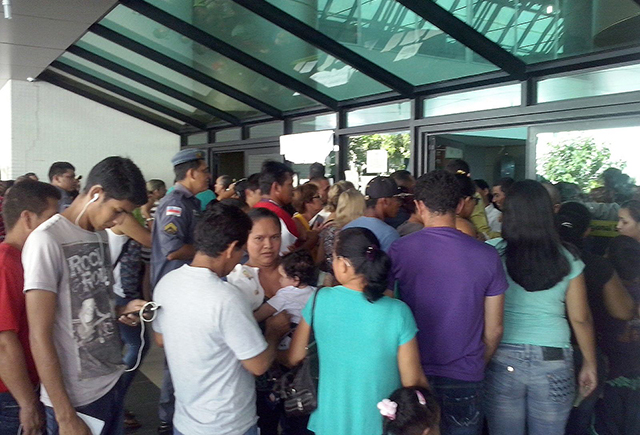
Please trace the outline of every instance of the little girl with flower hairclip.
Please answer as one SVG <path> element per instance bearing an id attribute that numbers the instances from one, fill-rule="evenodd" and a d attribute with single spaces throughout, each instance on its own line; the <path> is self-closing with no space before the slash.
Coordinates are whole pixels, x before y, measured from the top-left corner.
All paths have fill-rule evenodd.
<path id="1" fill-rule="evenodd" d="M 388 399 L 383 399 L 377 406 L 383 418 L 383 435 L 439 435 L 440 409 L 433 395 L 428 389 L 420 387 L 405 387 L 394 391 Z"/>

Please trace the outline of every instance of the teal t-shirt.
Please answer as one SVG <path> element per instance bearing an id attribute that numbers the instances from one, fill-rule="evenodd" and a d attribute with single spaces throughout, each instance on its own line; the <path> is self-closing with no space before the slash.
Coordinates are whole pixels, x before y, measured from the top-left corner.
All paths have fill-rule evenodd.
<path id="1" fill-rule="evenodd" d="M 401 386 L 397 357 L 398 347 L 410 341 L 418 333 L 415 321 L 409 307 L 400 300 L 384 297 L 373 303 L 368 302 L 363 293 L 341 286 L 319 289 L 315 310 L 314 331 L 318 348 L 320 369 L 318 393 L 318 407 L 311 415 L 308 428 L 317 434 L 346 435 L 380 435 L 382 431 L 382 419 L 376 404 Z M 302 313 L 306 323 L 311 324 L 313 298 L 311 298 Z"/>
<path id="2" fill-rule="evenodd" d="M 201 205 L 201 211 L 205 211 L 207 204 L 208 204 L 215 199 L 216 199 L 216 195 L 212 190 L 208 189 L 195 195 L 198 200 L 199 198 Z M 170 193 L 175 187 L 176 186 L 171 186 L 167 191 L 167 193 Z"/>
<path id="3" fill-rule="evenodd" d="M 566 293 L 570 280 L 580 275 L 584 268 L 584 263 L 566 249 L 562 248 L 564 254 L 569 261 L 571 266 L 569 274 L 553 287 L 549 289 L 535 292 L 528 292 L 521 286 L 513 281 L 507 273 L 509 287 L 505 294 L 503 343 L 516 344 L 525 344 L 564 348 L 570 347 L 571 331 L 566 315 Z M 505 243 L 502 238 L 488 240 L 487 243 L 497 248 L 501 255 L 506 272 L 505 258 L 503 254 Z"/>

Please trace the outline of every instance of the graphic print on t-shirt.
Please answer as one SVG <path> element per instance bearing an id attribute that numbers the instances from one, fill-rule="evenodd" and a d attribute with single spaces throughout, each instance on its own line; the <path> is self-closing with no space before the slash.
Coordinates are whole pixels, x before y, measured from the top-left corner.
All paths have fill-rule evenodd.
<path id="1" fill-rule="evenodd" d="M 69 268 L 69 276 L 70 300 L 72 329 L 78 352 L 79 380 L 88 379 L 109 374 L 118 369 L 121 362 L 121 346 L 116 321 L 112 315 L 113 307 L 112 273 L 110 268 L 104 266 L 110 264 L 108 244 L 96 242 L 70 244 L 62 246 L 66 261 Z"/>

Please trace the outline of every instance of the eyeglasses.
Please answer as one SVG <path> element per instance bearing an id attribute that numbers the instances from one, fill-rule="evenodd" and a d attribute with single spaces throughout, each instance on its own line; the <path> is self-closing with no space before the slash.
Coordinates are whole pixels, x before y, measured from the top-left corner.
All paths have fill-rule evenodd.
<path id="1" fill-rule="evenodd" d="M 321 196 L 320 195 L 316 195 L 312 197 L 312 200 L 317 199 L 321 199 Z"/>

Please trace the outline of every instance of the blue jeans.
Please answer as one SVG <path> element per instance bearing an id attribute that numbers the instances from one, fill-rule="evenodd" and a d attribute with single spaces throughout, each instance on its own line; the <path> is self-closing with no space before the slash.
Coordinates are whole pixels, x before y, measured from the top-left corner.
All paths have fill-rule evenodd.
<path id="1" fill-rule="evenodd" d="M 126 346 L 126 351 L 123 357 L 123 361 L 127 369 L 134 367 L 137 361 L 140 348 L 142 343 L 140 337 L 141 329 L 141 325 L 134 327 L 119 323 L 119 329 L 120 335 L 123 342 Z M 137 371 L 125 372 L 122 377 L 123 378 L 122 399 L 123 400 L 134 378 Z M 147 324 L 145 331 L 145 344 L 141 354 L 141 361 L 143 360 L 150 347 L 150 341 L 149 332 L 150 324 Z"/>
<path id="2" fill-rule="evenodd" d="M 259 435 L 257 423 L 256 425 L 252 426 L 248 431 L 243 434 L 244 435 Z M 174 435 L 185 435 L 177 430 L 177 429 L 174 428 Z"/>
<path id="3" fill-rule="evenodd" d="M 527 345 L 501 344 L 487 368 L 485 380 L 485 407 L 490 435 L 550 435 L 563 434 L 573 403 L 575 392 L 575 384 L 572 349 L 544 348 L 540 346 Z"/>
<path id="4" fill-rule="evenodd" d="M 122 377 L 109 392 L 97 400 L 87 405 L 80 406 L 75 408 L 76 411 L 96 418 L 106 423 L 100 435 L 124 435 L 124 404 L 121 399 Z M 59 435 L 59 430 L 55 415 L 54 409 L 49 406 L 45 407 L 46 417 L 47 435 Z"/>
<path id="5" fill-rule="evenodd" d="M 17 435 L 20 425 L 19 415 L 20 407 L 16 401 L 10 393 L 0 393 L 0 435 Z"/>
<path id="6" fill-rule="evenodd" d="M 435 393 L 436 397 L 441 408 L 441 414 L 442 416 L 440 428 L 442 435 L 478 435 L 481 433 L 483 421 L 483 413 L 482 394 L 483 386 L 482 382 L 471 382 L 436 376 L 429 376 L 428 380 Z"/>
<path id="7" fill-rule="evenodd" d="M 171 376 L 165 355 L 163 378 L 159 401 L 159 419 L 164 422 L 172 424 L 174 412 L 175 412 L 175 402 L 174 389 Z"/>

